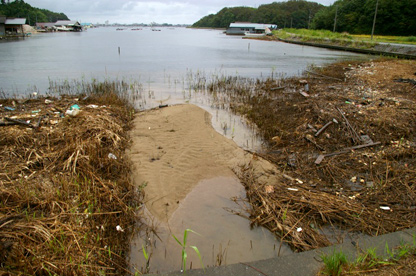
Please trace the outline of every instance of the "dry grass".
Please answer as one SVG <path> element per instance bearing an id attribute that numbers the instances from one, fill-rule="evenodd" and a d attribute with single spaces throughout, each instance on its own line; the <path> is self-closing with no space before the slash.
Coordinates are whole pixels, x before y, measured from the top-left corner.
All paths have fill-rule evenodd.
<path id="1" fill-rule="evenodd" d="M 325 225 L 333 225 L 349 231 L 378 235 L 416 226 L 416 188 L 414 184 L 416 177 L 416 90 L 413 84 L 394 81 L 398 79 L 415 79 L 416 65 L 415 61 L 380 60 L 373 62 L 354 62 L 334 64 L 324 68 L 311 68 L 303 78 L 271 79 L 261 82 L 243 82 L 233 79 L 222 80 L 212 86 L 217 98 L 230 102 L 230 108 L 254 123 L 267 143 L 265 151 L 260 155 L 277 165 L 287 176 L 277 183 L 260 183 L 249 167 L 244 167 L 238 173 L 246 187 L 249 201 L 252 207 L 251 220 L 254 225 L 264 225 L 296 250 L 301 251 L 326 246 L 329 242 L 319 229 Z M 348 148 L 366 144 L 361 135 L 368 135 L 376 145 L 353 150 Z M 325 157 L 319 164 L 315 164 L 318 155 L 335 154 Z M 329 126 L 318 135 L 316 131 L 330 122 Z M 387 206 L 391 210 L 382 210 Z"/>
<path id="2" fill-rule="evenodd" d="M 15 111 L 1 111 L 1 117 L 17 118 L 25 121 L 30 120 L 32 125 L 40 124 L 39 128 L 20 125 L 0 126 L 0 144 L 0 274 L 18 275 L 23 274 L 38 275 L 42 274 L 75 275 L 97 274 L 118 275 L 127 272 L 126 255 L 129 235 L 136 223 L 135 207 L 141 202 L 140 193 L 134 189 L 130 179 L 130 162 L 123 157 L 124 150 L 128 145 L 127 133 L 134 112 L 131 106 L 122 97 L 111 83 L 102 83 L 100 88 L 91 86 L 87 97 L 78 101 L 75 96 L 64 96 L 60 98 L 47 98 L 53 102 L 45 102 L 45 98 L 22 100 L 2 100 L 1 105 L 15 108 Z M 73 104 L 81 105 L 81 111 L 76 117 L 64 116 L 64 112 Z M 122 227 L 124 231 L 116 231 L 117 224 Z M 91 104 L 98 105 L 99 107 L 86 107 Z M 111 152 L 117 159 L 109 158 Z"/>

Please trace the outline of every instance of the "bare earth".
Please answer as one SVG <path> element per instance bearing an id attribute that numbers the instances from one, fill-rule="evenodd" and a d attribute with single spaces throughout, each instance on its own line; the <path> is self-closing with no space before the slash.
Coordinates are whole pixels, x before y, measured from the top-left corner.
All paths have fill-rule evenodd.
<path id="1" fill-rule="evenodd" d="M 252 161 L 256 170 L 271 172 L 276 171 L 275 167 L 268 162 L 241 149 L 231 140 L 224 137 L 212 128 L 210 114 L 204 110 L 194 105 L 179 105 L 147 111 L 138 114 L 134 121 L 134 126 L 131 132 L 132 145 L 129 154 L 133 163 L 133 175 L 135 184 L 139 186 L 146 182 L 145 193 L 146 208 L 157 218 L 161 221 L 167 221 L 187 194 L 202 180 L 218 176 L 235 177 L 232 169 Z M 272 177 L 276 180 L 276 174 L 264 174 L 263 181 L 267 181 Z"/>

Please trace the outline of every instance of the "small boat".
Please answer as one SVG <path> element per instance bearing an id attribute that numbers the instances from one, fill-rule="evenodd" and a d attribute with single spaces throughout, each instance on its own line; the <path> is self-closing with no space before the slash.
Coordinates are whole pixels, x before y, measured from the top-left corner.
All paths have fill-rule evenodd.
<path id="1" fill-rule="evenodd" d="M 142 30 L 142 28 L 133 28 L 130 30 L 134 31 L 138 30 Z"/>

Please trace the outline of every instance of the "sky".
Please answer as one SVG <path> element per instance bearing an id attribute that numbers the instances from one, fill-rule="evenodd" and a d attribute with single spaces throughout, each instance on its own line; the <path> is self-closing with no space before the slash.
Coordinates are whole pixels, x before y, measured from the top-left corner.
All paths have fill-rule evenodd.
<path id="1" fill-rule="evenodd" d="M 283 2 L 280 0 L 212 0 L 70 0 L 26 0 L 24 1 L 34 7 L 45 9 L 55 12 L 66 14 L 71 20 L 76 20 L 82 23 L 104 23 L 108 20 L 110 24 L 115 23 L 127 24 L 136 23 L 141 23 L 150 24 L 150 22 L 176 24 L 192 24 L 207 15 L 216 13 L 225 7 L 245 6 L 250 7 L 257 7 L 263 4 L 269 4 L 273 2 Z M 335 0 L 316 0 L 313 1 L 328 6 L 335 2 Z"/>

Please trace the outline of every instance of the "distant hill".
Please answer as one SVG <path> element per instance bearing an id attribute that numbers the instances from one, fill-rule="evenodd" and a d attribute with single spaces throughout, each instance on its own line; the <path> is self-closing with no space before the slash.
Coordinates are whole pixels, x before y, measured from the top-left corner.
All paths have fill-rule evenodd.
<path id="1" fill-rule="evenodd" d="M 320 10 L 324 8 L 324 6 L 318 3 L 301 0 L 290 0 L 290 1 L 260 5 L 258 8 L 244 7 L 240 7 L 224 8 L 216 14 L 211 14 L 204 17 L 192 25 L 195 27 L 227 28 L 230 23 L 238 21 L 245 22 L 275 24 L 280 28 L 288 27 L 299 28 L 308 28 L 315 14 Z"/>
<path id="2" fill-rule="evenodd" d="M 45 9 L 41 9 L 33 7 L 29 4 L 26 3 L 22 0 L 16 0 L 12 2 L 4 0 L 1 0 L 0 9 L 0 14 L 1 14 L 7 17 L 26 18 L 27 20 L 27 24 L 34 25 L 38 22 L 55 22 L 58 20 L 70 20 L 64 13 L 58 13 L 50 11 Z"/>
<path id="3" fill-rule="evenodd" d="M 274 2 L 270 4 L 261 5 L 257 8 L 245 7 L 240 7 L 224 8 L 217 13 L 208 15 L 193 24 L 193 27 L 226 28 L 230 23 L 238 21 L 257 23 L 275 24 L 280 28 L 298 28 L 321 29 L 333 31 L 335 25 L 335 32 L 346 32 L 354 34 L 371 34 L 376 6 L 377 6 L 377 13 L 375 30 L 375 34 L 380 35 L 387 35 L 416 36 L 416 0 L 346 0 L 338 0 L 328 7 L 322 5 L 317 3 L 303 0 L 290 0 L 285 2 Z"/>

